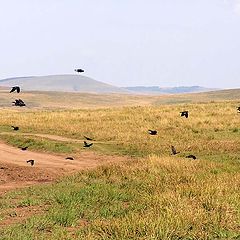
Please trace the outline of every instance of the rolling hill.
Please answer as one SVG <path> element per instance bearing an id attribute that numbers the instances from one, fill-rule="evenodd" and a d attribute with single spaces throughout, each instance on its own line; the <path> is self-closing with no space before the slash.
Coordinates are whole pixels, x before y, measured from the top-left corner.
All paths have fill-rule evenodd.
<path id="1" fill-rule="evenodd" d="M 111 93 L 125 93 L 154 95 L 173 94 L 190 93 L 205 92 L 212 91 L 218 89 L 211 89 L 198 86 L 175 87 L 163 88 L 157 86 L 145 87 L 147 86 L 124 87 L 121 88 L 119 87 L 104 83 L 82 75 L 76 75 L 65 74 L 63 75 L 33 76 L 21 77 L 17 77 L 0 80 L 0 87 L 10 87 L 16 85 L 20 85 L 23 91 L 44 91 L 67 92 L 71 92 L 94 93 L 100 94 Z"/>
<path id="2" fill-rule="evenodd" d="M 51 75 L 47 76 L 39 76 L 23 77 L 11 78 L 0 80 L 0 86 L 8 86 L 8 87 L 16 85 L 21 85 L 22 90 L 33 91 L 46 91 L 69 92 L 77 92 L 100 93 L 127 93 L 128 91 L 127 89 L 121 88 L 104 83 L 82 75 Z"/>
<path id="3" fill-rule="evenodd" d="M 188 86 L 174 87 L 162 88 L 158 86 L 153 86 L 149 87 L 143 86 L 136 86 L 134 87 L 125 87 L 125 89 L 141 94 L 157 94 L 173 94 L 186 93 L 190 93 L 205 92 L 217 90 L 218 89 L 204 88 L 206 87 L 196 86 Z"/>
<path id="4" fill-rule="evenodd" d="M 26 103 L 28 108 L 39 108 L 52 109 L 59 108 L 63 109 L 94 108 L 119 107 L 124 106 L 153 106 L 179 104 L 208 102 L 217 101 L 215 102 L 228 101 L 240 101 L 240 89 L 233 89 L 199 93 L 152 95 L 146 95 L 114 93 L 102 93 L 102 94 L 74 92 L 40 91 L 23 91 L 18 94 L 14 93 L 10 95 L 9 88 L 0 87 L 0 108 L 7 108 L 20 109 L 12 106 L 12 102 L 17 98 L 23 99 Z M 237 107 L 240 104 L 236 104 Z"/>

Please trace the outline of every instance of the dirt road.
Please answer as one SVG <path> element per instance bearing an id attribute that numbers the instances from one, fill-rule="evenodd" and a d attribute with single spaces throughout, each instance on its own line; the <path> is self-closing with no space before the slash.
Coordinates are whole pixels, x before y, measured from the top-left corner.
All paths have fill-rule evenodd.
<path id="1" fill-rule="evenodd" d="M 0 194 L 2 194 L 9 190 L 41 183 L 46 183 L 51 182 L 55 180 L 61 176 L 72 173 L 77 171 L 96 167 L 107 163 L 114 162 L 119 162 L 127 159 L 123 157 L 113 156 L 108 156 L 96 154 L 92 152 L 87 151 L 75 156 L 73 154 L 74 160 L 66 160 L 64 155 L 56 155 L 44 153 L 40 153 L 31 151 L 22 151 L 21 149 L 10 146 L 4 143 L 0 142 Z M 35 165 L 31 166 L 25 162 L 31 159 L 35 160 Z"/>

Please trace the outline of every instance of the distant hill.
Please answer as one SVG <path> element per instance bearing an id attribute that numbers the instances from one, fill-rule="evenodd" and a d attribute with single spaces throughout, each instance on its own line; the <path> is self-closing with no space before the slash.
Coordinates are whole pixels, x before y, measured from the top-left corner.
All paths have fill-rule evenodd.
<path id="1" fill-rule="evenodd" d="M 76 109 L 83 108 L 87 109 L 92 108 L 98 108 L 130 106 L 151 106 L 182 104 L 186 104 L 214 102 L 231 101 L 234 111 L 240 104 L 240 89 L 232 89 L 216 91 L 196 93 L 174 94 L 162 94 L 154 95 L 140 94 L 112 93 L 96 94 L 92 93 L 70 92 L 44 91 L 24 91 L 18 94 L 17 93 L 9 94 L 9 88 L 0 88 L 0 108 L 10 108 L 17 111 L 27 111 L 30 109 Z M 20 108 L 12 106 L 12 102 L 17 98 L 23 99 L 26 104 L 26 108 Z"/>
<path id="2" fill-rule="evenodd" d="M 0 86 L 6 86 L 10 87 L 16 85 L 20 85 L 23 90 L 32 91 L 46 91 L 69 92 L 76 92 L 99 93 L 125 93 L 129 92 L 127 89 L 121 88 L 104 83 L 85 76 L 75 74 L 77 75 L 57 75 L 41 76 L 21 77 L 11 78 L 0 80 Z"/>
<path id="3" fill-rule="evenodd" d="M 216 90 L 216 89 L 205 88 L 200 86 L 190 86 L 186 87 L 186 86 L 177 87 L 167 88 L 163 88 L 156 86 L 147 87 L 143 86 L 138 86 L 134 87 L 125 87 L 125 89 L 133 92 L 145 94 L 168 94 L 187 93 L 191 93 L 204 92 Z"/>

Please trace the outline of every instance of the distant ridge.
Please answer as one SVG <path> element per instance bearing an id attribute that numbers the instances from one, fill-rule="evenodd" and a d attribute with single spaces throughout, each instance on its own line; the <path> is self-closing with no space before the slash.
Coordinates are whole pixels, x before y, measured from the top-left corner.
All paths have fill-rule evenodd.
<path id="1" fill-rule="evenodd" d="M 65 75 L 59 75 L 39 76 L 21 77 L 9 78 L 0 80 L 0 86 L 5 86 L 10 87 L 16 85 L 21 85 L 22 90 L 33 91 L 46 91 L 69 92 L 76 92 L 99 93 L 126 93 L 130 92 L 127 89 L 121 88 L 95 80 L 91 78 L 81 75 L 73 75 L 67 74 Z"/>
<path id="2" fill-rule="evenodd" d="M 185 86 L 175 87 L 163 88 L 156 86 L 152 86 L 148 87 L 144 86 L 136 86 L 134 87 L 125 87 L 125 89 L 138 93 L 147 94 L 173 94 L 188 93 L 192 93 L 205 92 L 218 90 L 220 89 L 206 88 L 199 86 Z"/>

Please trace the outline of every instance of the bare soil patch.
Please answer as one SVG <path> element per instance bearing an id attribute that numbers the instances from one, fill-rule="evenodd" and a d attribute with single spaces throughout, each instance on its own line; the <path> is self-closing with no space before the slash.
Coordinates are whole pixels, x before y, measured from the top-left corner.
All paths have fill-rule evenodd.
<path id="1" fill-rule="evenodd" d="M 42 153 L 30 151 L 22 151 L 21 149 L 10 146 L 4 143 L 0 143 L 0 195 L 5 193 L 10 190 L 20 188 L 37 184 L 47 183 L 51 182 L 64 175 L 68 175 L 81 170 L 93 168 L 104 164 L 123 161 L 127 159 L 126 157 L 100 155 L 89 151 L 83 152 L 76 156 L 73 156 L 75 160 L 66 160 L 64 155 L 55 155 L 46 153 Z M 35 160 L 35 165 L 31 166 L 25 162 L 31 159 Z"/>

